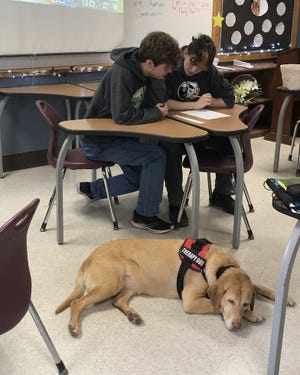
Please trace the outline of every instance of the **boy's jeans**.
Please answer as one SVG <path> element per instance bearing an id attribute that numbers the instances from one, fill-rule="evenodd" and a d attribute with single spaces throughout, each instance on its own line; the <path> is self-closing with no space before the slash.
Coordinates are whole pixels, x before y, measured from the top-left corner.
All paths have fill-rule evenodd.
<path id="1" fill-rule="evenodd" d="M 107 137 L 107 140 L 95 144 L 82 142 L 81 145 L 86 157 L 92 160 L 105 161 L 110 161 L 120 165 L 123 174 L 114 176 L 108 179 L 110 191 L 112 196 L 118 196 L 139 190 L 138 200 L 136 210 L 137 213 L 144 216 L 153 216 L 159 214 L 159 207 L 162 198 L 165 168 L 165 153 L 159 146 L 145 143 L 139 143 L 138 139 L 126 138 Z M 103 179 L 99 179 L 91 184 L 91 190 L 95 198 L 100 199 L 106 198 L 106 196 Z"/>

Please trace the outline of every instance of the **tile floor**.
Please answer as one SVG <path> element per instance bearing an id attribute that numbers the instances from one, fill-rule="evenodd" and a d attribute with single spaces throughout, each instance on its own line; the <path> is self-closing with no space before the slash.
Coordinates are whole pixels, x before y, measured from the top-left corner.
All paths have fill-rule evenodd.
<path id="1" fill-rule="evenodd" d="M 1 223 L 3 223 L 37 196 L 41 201 L 30 227 L 28 236 L 29 258 L 33 284 L 32 299 L 48 331 L 71 375 L 101 374 L 106 375 L 180 375 L 184 374 L 249 375 L 266 375 L 274 304 L 259 298 L 255 308 L 265 316 L 266 320 L 262 325 L 253 325 L 244 321 L 241 330 L 235 333 L 227 331 L 219 315 L 188 315 L 183 312 L 180 300 L 170 300 L 140 296 L 132 299 L 132 305 L 143 317 L 146 324 L 141 327 L 134 326 L 108 301 L 90 308 L 83 315 L 83 336 L 78 339 L 71 338 L 67 328 L 69 309 L 58 315 L 53 314 L 55 309 L 72 289 L 76 274 L 82 262 L 95 247 L 110 239 L 128 237 L 151 237 L 155 235 L 131 227 L 130 220 L 136 201 L 136 193 L 120 197 L 120 204 L 116 209 L 121 230 L 113 232 L 106 201 L 89 204 L 76 192 L 75 185 L 78 181 L 89 179 L 90 173 L 69 171 L 64 182 L 65 222 L 65 245 L 56 245 L 55 214 L 51 216 L 46 233 L 41 233 L 39 229 L 55 178 L 54 170 L 48 166 L 11 172 L 0 182 L 0 201 Z M 217 209 L 208 207 L 206 179 L 202 174 L 201 186 L 200 236 L 205 237 L 221 246 L 235 257 L 256 282 L 275 288 L 283 252 L 295 222 L 292 218 L 280 214 L 271 207 L 271 193 L 263 188 L 265 178 L 275 176 L 272 172 L 274 144 L 257 137 L 253 142 L 255 161 L 254 167 L 246 175 L 246 182 L 255 207 L 255 212 L 248 215 L 255 237 L 253 241 L 248 240 L 243 223 L 239 250 L 233 250 L 231 246 L 232 217 Z M 17 327 L 0 337 L 0 375 L 51 375 L 57 373 L 49 354 L 28 313 Z M 300 319 L 299 306 L 287 309 L 280 375 L 300 375 Z M 294 176 L 296 164 L 287 160 L 289 146 L 282 146 L 279 177 Z M 296 260 L 290 287 L 290 295 L 300 304 L 300 290 L 299 259 Z M 169 238 L 185 238 L 190 234 L 187 228 L 164 235 Z M 167 218 L 167 201 L 165 197 L 161 205 L 161 216 Z"/>

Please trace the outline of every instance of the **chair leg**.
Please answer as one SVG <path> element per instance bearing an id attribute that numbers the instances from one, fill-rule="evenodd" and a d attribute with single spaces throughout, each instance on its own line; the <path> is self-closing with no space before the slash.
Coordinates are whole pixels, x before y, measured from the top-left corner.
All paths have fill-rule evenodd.
<path id="1" fill-rule="evenodd" d="M 299 145 L 298 158 L 296 159 L 298 159 L 297 163 L 296 176 L 299 177 L 300 175 L 300 143 Z"/>
<path id="2" fill-rule="evenodd" d="M 178 223 L 180 222 L 185 203 L 189 196 L 191 190 L 192 184 L 192 175 L 191 170 L 190 172 L 187 179 L 181 204 L 177 220 L 177 224 Z M 248 240 L 253 240 L 254 236 L 247 217 L 243 204 L 242 206 L 242 217 L 245 224 L 248 235 Z M 211 176 L 211 173 L 207 173 L 208 188 L 210 199 L 211 202 L 212 191 Z M 233 175 L 233 186 L 235 186 L 235 180 Z M 247 192 L 247 193 L 249 197 L 248 190 Z M 251 201 L 250 201 L 251 205 L 252 205 Z M 250 203 L 249 206 L 250 208 Z"/>
<path id="3" fill-rule="evenodd" d="M 104 184 L 108 201 L 111 215 L 113 224 L 113 228 L 114 230 L 118 230 L 119 229 L 115 211 L 112 201 L 112 199 L 109 188 L 108 181 L 108 174 L 106 168 L 107 167 L 102 167 L 101 169 L 103 177 Z"/>
<path id="4" fill-rule="evenodd" d="M 300 124 L 300 120 L 298 120 L 295 126 L 292 138 L 291 146 L 290 151 L 288 158 L 289 161 L 292 161 L 292 158 L 293 150 L 295 146 L 295 141 L 297 133 L 298 125 Z"/>
<path id="5" fill-rule="evenodd" d="M 248 235 L 248 239 L 251 240 L 255 239 L 254 238 L 254 236 L 248 220 L 243 204 L 242 206 L 242 217 L 245 224 Z"/>
<path id="6" fill-rule="evenodd" d="M 249 212 L 253 213 L 254 212 L 254 208 L 252 203 L 251 200 L 248 190 L 245 183 L 244 183 L 243 187 L 244 193 L 245 196 L 249 207 Z"/>
<path id="7" fill-rule="evenodd" d="M 248 239 L 251 240 L 255 239 L 254 238 L 254 236 L 248 220 L 244 207 L 242 203 L 242 217 L 245 224 L 248 235 Z M 232 174 L 232 179 L 233 187 L 235 188 L 236 185 L 235 176 L 236 175 Z M 249 205 L 249 209 L 250 209 L 250 205 L 248 199 L 247 197 L 247 200 Z M 249 199 L 250 201 L 250 197 L 248 192 L 247 190 L 248 197 L 249 195 Z M 245 183 L 244 185 L 244 190 L 246 188 Z M 252 206 L 252 203 L 251 204 Z"/>
<path id="8" fill-rule="evenodd" d="M 182 214 L 187 201 L 188 201 L 192 185 L 192 174 L 190 170 L 184 190 L 183 196 L 180 207 L 177 219 L 177 223 L 176 228 L 179 228 L 179 224 L 181 220 Z"/>
<path id="9" fill-rule="evenodd" d="M 98 170 L 94 169 L 92 171 L 92 180 L 94 183 L 97 179 L 97 171 Z M 112 177 L 111 168 L 109 167 L 107 167 L 108 175 L 110 179 Z M 114 204 L 119 205 L 119 202 L 118 197 L 113 197 L 114 201 Z"/>
<path id="10" fill-rule="evenodd" d="M 92 177 L 92 181 L 95 182 L 97 178 L 97 170 L 96 169 L 92 169 L 91 173 Z"/>
<path id="11" fill-rule="evenodd" d="M 49 350 L 58 370 L 59 375 L 66 375 L 68 374 L 68 370 L 66 369 L 64 364 L 62 360 L 57 352 L 55 347 L 48 333 L 33 304 L 30 301 L 29 310 L 29 311 L 42 337 L 48 349 Z"/>
<path id="12" fill-rule="evenodd" d="M 112 177 L 111 168 L 109 167 L 107 167 L 108 175 L 110 179 Z M 119 205 L 119 202 L 118 197 L 113 197 L 114 203 L 115 205 Z"/>
<path id="13" fill-rule="evenodd" d="M 212 201 L 212 188 L 211 175 L 208 171 L 207 174 L 207 181 L 208 185 L 209 201 L 209 206 L 212 206 L 211 199 Z"/>
<path id="14" fill-rule="evenodd" d="M 50 215 L 55 202 L 56 196 L 56 187 L 55 187 L 51 196 L 48 204 L 48 208 L 43 221 L 41 225 L 40 230 L 42 232 L 46 231 L 46 228 L 48 221 Z M 64 178 L 66 172 L 66 168 L 65 167 L 62 171 L 62 178 Z"/>

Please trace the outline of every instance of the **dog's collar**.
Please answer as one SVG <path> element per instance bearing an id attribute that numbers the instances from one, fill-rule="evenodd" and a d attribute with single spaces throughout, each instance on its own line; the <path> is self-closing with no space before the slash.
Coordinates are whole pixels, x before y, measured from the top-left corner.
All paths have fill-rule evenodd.
<path id="1" fill-rule="evenodd" d="M 181 296 L 184 284 L 184 278 L 186 271 L 190 268 L 195 271 L 201 272 L 206 281 L 207 281 L 204 268 L 206 263 L 206 255 L 211 245 L 211 242 L 204 238 L 195 240 L 196 239 L 187 238 L 179 249 L 179 256 L 182 262 L 178 271 L 177 280 L 177 291 L 180 298 Z"/>
<path id="2" fill-rule="evenodd" d="M 232 265 L 226 265 L 228 266 L 223 266 L 218 269 L 216 275 L 217 279 L 219 279 L 226 270 L 230 268 L 234 268 L 236 266 Z"/>

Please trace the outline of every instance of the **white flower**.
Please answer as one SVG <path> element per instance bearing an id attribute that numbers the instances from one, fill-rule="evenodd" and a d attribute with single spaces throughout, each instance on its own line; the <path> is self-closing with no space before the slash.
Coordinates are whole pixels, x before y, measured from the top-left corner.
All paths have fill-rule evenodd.
<path id="1" fill-rule="evenodd" d="M 238 104 L 246 104 L 253 99 L 262 95 L 262 91 L 258 84 L 256 80 L 255 81 L 249 80 L 244 80 L 234 85 L 234 89 L 235 101 Z"/>

